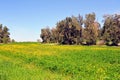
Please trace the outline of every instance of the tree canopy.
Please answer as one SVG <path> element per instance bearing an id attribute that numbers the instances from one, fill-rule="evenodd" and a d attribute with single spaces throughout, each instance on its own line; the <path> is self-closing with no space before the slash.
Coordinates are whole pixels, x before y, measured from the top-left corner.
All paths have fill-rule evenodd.
<path id="1" fill-rule="evenodd" d="M 4 26 L 4 28 L 2 24 L 0 24 L 0 43 L 6 43 L 10 42 L 10 37 L 9 28 L 8 30 L 7 26 Z"/>
<path id="2" fill-rule="evenodd" d="M 51 29 L 49 28 L 47 28 L 41 29 L 41 33 L 40 37 L 42 38 L 44 44 L 45 43 L 55 43 L 64 44 L 68 44 L 70 45 L 75 44 L 80 45 L 78 44 L 87 45 L 94 45 L 98 42 L 96 41 L 104 40 L 107 45 L 118 45 L 119 42 L 120 44 L 120 15 L 116 14 L 112 15 L 107 15 L 103 16 L 104 18 L 104 24 L 102 27 L 99 22 L 96 21 L 96 14 L 94 13 L 90 13 L 85 15 L 85 19 L 83 19 L 83 16 L 79 15 L 76 17 L 75 16 L 67 17 L 65 19 L 58 22 L 57 23 L 56 27 Z"/>

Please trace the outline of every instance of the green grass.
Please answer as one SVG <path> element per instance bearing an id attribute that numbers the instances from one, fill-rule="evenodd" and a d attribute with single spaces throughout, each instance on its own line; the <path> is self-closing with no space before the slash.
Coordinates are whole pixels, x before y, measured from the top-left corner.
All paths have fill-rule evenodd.
<path id="1" fill-rule="evenodd" d="M 48 44 L 30 43 L 15 43 L 13 44 L 1 44 L 0 47 L 0 80 L 120 80 L 120 47 L 96 46 L 80 46 L 72 45 L 74 46 L 64 45 L 52 45 Z"/>

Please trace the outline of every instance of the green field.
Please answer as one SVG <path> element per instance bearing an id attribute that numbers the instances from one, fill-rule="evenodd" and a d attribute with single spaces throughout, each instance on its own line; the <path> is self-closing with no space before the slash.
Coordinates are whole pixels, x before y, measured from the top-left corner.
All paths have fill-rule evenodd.
<path id="1" fill-rule="evenodd" d="M 65 45 L 43 44 L 35 43 L 13 43 L 11 44 L 0 44 L 0 80 L 120 80 L 120 47 L 96 46 L 83 46 L 71 45 L 73 46 Z"/>

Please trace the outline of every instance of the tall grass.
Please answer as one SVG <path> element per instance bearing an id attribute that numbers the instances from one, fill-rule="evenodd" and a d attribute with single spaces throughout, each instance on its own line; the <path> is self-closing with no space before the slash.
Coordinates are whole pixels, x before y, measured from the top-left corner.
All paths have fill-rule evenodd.
<path id="1" fill-rule="evenodd" d="M 119 80 L 120 78 L 120 47 L 116 47 L 98 46 L 78 46 L 58 45 L 54 45 L 34 43 L 14 43 L 14 44 L 0 45 L 0 80 Z"/>

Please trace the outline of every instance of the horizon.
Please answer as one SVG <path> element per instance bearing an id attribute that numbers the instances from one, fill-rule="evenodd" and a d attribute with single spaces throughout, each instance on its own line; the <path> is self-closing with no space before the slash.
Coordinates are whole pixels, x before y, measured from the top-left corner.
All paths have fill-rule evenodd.
<path id="1" fill-rule="evenodd" d="M 95 12 L 96 16 L 96 21 L 98 21 L 101 25 L 102 23 L 103 17 L 101 17 L 105 14 L 111 14 L 120 13 L 119 1 L 118 0 L 104 1 L 105 0 L 97 1 L 94 0 L 90 1 L 75 1 L 63 0 L 59 1 L 53 0 L 49 1 L 45 0 L 39 1 L 41 0 L 30 0 L 32 1 L 26 0 L 17 1 L 15 0 L 1 0 L 1 3 L 0 8 L 2 11 L 0 14 L 0 24 L 2 24 L 10 29 L 10 37 L 16 41 L 19 42 L 25 42 L 29 41 L 30 42 L 37 41 L 37 39 L 40 39 L 40 31 L 41 29 L 46 27 L 49 26 L 50 28 L 55 27 L 56 23 L 63 19 L 64 19 L 73 15 L 76 16 L 78 16 L 78 14 L 82 15 L 84 18 L 85 14 L 86 14 L 90 13 Z"/>

